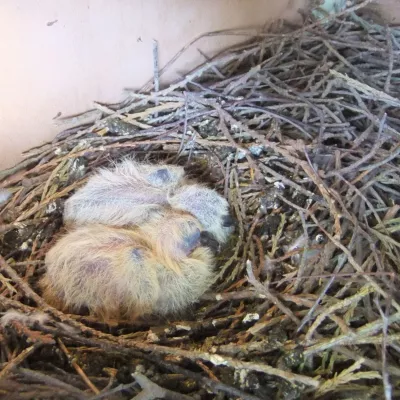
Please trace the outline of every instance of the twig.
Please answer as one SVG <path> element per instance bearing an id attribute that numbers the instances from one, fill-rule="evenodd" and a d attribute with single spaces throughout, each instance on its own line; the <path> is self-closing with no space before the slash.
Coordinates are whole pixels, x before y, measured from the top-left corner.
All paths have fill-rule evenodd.
<path id="1" fill-rule="evenodd" d="M 25 377 L 30 379 L 44 383 L 52 387 L 57 388 L 63 389 L 72 394 L 78 398 L 83 400 L 88 399 L 85 393 L 78 389 L 72 386 L 53 377 L 44 374 L 37 371 L 30 370 L 25 368 L 20 368 L 16 371 L 21 374 Z"/>
<path id="2" fill-rule="evenodd" d="M 147 378 L 146 376 L 137 372 L 132 375 L 136 381 L 143 389 L 141 393 L 135 396 L 132 400 L 152 400 L 156 399 L 177 400 L 193 400 L 193 397 L 178 393 L 172 391 L 161 387 L 156 384 Z"/>
<path id="3" fill-rule="evenodd" d="M 154 86 L 155 96 L 157 96 L 157 92 L 159 92 L 159 57 L 158 46 L 158 42 L 157 40 L 153 40 L 153 66 L 154 82 Z M 157 106 L 159 105 L 159 101 L 157 97 L 155 97 L 155 105 Z M 155 117 L 157 117 L 159 113 L 155 113 Z"/>
<path id="4" fill-rule="evenodd" d="M 57 339 L 57 341 L 61 349 L 64 353 L 69 361 L 76 371 L 81 377 L 82 379 L 88 387 L 90 389 L 96 394 L 99 394 L 100 392 L 96 387 L 89 379 L 85 373 L 78 364 L 72 357 L 68 350 L 64 344 L 61 339 Z"/>
<path id="5" fill-rule="evenodd" d="M 38 348 L 41 346 L 41 343 L 37 343 L 25 349 L 17 356 L 7 363 L 7 364 L 0 372 L 0 379 L 4 379 L 8 373 L 12 372 L 13 369 L 17 367 L 30 355 Z"/>

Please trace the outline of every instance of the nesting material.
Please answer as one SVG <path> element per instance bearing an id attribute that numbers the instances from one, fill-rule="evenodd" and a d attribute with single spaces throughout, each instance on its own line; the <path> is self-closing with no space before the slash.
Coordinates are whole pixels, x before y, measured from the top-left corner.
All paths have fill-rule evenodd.
<path id="1" fill-rule="evenodd" d="M 141 391 L 140 398 L 225 399 L 388 399 L 400 397 L 400 300 L 397 292 L 400 244 L 400 139 L 400 30 L 378 25 L 350 11 L 321 24 L 312 22 L 301 29 L 284 34 L 260 34 L 251 42 L 217 56 L 177 83 L 155 93 L 132 93 L 124 104 L 97 105 L 88 124 L 86 114 L 74 120 L 82 125 L 60 133 L 52 142 L 26 152 L 23 163 L 0 173 L 0 186 L 13 194 L 1 207 L 0 305 L 6 316 L 2 323 L 0 390 L 5 399 L 54 398 L 55 388 L 59 399 L 131 398 Z M 68 315 L 45 304 L 38 286 L 46 253 L 63 231 L 61 217 L 64 202 L 97 168 L 129 154 L 139 159 L 185 165 L 189 174 L 208 183 L 228 199 L 238 228 L 218 260 L 218 281 L 194 308 L 177 320 L 146 320 L 138 324 L 107 326 L 84 315 Z M 46 313 L 45 324 L 33 316 Z"/>

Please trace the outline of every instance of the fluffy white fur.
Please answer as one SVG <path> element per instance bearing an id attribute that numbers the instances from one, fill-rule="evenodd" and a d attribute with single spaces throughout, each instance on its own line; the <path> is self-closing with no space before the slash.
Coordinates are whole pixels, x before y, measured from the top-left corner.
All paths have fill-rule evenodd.
<path id="1" fill-rule="evenodd" d="M 126 158 L 112 169 L 100 169 L 96 175 L 92 176 L 84 187 L 79 190 L 65 202 L 64 218 L 65 224 L 101 223 L 114 226 L 135 225 L 145 222 L 155 213 L 159 212 L 167 203 L 168 192 L 178 185 L 184 178 L 184 168 L 177 166 L 163 165 L 141 164 Z"/>
<path id="2" fill-rule="evenodd" d="M 7 311 L 0 319 L 0 324 L 4 327 L 8 326 L 13 321 L 17 321 L 25 325 L 32 325 L 36 323 L 43 326 L 47 324 L 50 320 L 47 314 L 39 311 L 28 315 L 12 309 Z"/>
<path id="3" fill-rule="evenodd" d="M 126 159 L 112 169 L 102 169 L 89 180 L 87 184 L 66 201 L 64 213 L 64 219 L 67 224 L 101 223 L 113 226 L 121 226 L 138 225 L 147 221 L 153 216 L 162 212 L 167 207 L 183 210 L 195 216 L 202 225 L 203 229 L 209 231 L 220 243 L 224 243 L 232 230 L 232 226 L 224 226 L 224 217 L 229 216 L 229 203 L 215 191 L 197 184 L 189 184 L 185 177 L 183 168 L 177 166 L 142 164 Z"/>

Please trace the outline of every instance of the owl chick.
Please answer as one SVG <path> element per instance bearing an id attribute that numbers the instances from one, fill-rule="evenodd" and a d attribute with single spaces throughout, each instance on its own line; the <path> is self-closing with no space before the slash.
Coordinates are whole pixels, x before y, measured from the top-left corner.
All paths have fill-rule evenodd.
<path id="1" fill-rule="evenodd" d="M 215 191 L 197 184 L 191 184 L 184 174 L 184 169 L 178 166 L 142 164 L 128 159 L 116 165 L 114 169 L 101 169 L 98 174 L 89 179 L 88 183 L 65 202 L 64 220 L 68 224 L 100 223 L 112 226 L 122 226 L 137 225 L 149 220 L 152 216 L 163 212 L 164 207 L 170 207 L 188 212 L 198 219 L 204 229 L 212 234 L 218 242 L 224 243 L 233 229 L 233 220 L 230 216 L 228 202 Z"/>
<path id="2" fill-rule="evenodd" d="M 165 210 L 151 217 L 151 221 L 130 229 L 93 224 L 77 227 L 62 238 L 46 255 L 46 272 L 41 284 L 45 300 L 55 307 L 68 312 L 79 312 L 85 308 L 93 315 L 103 321 L 118 320 L 132 321 L 143 315 L 151 313 L 166 315 L 179 312 L 196 301 L 210 286 L 214 277 L 214 261 L 212 251 L 204 245 L 204 240 L 207 236 L 198 220 L 188 213 L 181 211 Z"/>

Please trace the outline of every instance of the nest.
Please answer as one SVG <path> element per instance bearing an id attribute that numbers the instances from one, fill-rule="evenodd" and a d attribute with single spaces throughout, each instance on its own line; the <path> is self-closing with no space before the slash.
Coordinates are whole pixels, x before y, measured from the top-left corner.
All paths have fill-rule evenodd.
<path id="1" fill-rule="evenodd" d="M 132 92 L 122 105 L 96 105 L 96 110 L 71 119 L 76 126 L 61 133 L 52 142 L 26 152 L 24 161 L 10 170 L 0 172 L 0 186 L 13 192 L 11 199 L 0 208 L 1 311 L 15 310 L 2 319 L 0 350 L 0 397 L 10 399 L 287 399 L 388 399 L 400 396 L 400 299 L 395 289 L 398 282 L 400 235 L 400 114 L 400 30 L 373 23 L 352 12 L 345 12 L 322 23 L 311 23 L 299 30 L 281 34 L 266 33 L 211 60 L 174 85 L 156 92 Z M 192 310 L 175 320 L 147 320 L 131 325 L 105 326 L 85 315 L 67 315 L 45 304 L 36 283 L 44 272 L 44 257 L 62 229 L 62 204 L 96 169 L 128 154 L 140 159 L 184 164 L 189 174 L 207 182 L 228 198 L 237 221 L 237 230 L 218 259 L 219 280 Z"/>

